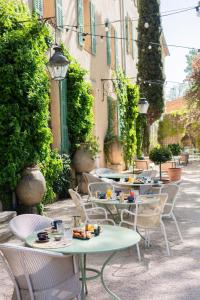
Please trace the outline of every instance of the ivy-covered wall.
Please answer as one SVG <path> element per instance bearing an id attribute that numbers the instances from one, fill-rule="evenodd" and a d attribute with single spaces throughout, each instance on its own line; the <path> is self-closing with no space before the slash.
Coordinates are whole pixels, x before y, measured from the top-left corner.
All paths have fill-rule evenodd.
<path id="1" fill-rule="evenodd" d="M 24 5 L 19 1 L 9 0 L 0 0 L 0 86 L 1 88 L 0 97 L 0 193 L 4 199 L 5 194 L 10 192 L 15 189 L 24 168 L 37 164 L 40 165 L 47 182 L 47 192 L 44 201 L 49 202 L 53 200 L 55 195 L 52 188 L 53 182 L 57 174 L 62 167 L 61 161 L 58 155 L 51 151 L 52 135 L 48 126 L 49 118 L 49 82 L 46 70 L 46 64 L 47 60 L 46 53 L 49 46 L 50 36 L 46 26 L 35 17 L 31 16 Z"/>
<path id="2" fill-rule="evenodd" d="M 132 84 L 125 76 L 120 70 L 116 74 L 116 80 L 114 81 L 115 89 L 119 105 L 119 116 L 120 138 L 123 149 L 123 154 L 125 165 L 127 166 L 131 165 L 136 154 L 137 145 L 136 130 L 136 119 L 138 115 L 139 88 L 136 84 Z"/>

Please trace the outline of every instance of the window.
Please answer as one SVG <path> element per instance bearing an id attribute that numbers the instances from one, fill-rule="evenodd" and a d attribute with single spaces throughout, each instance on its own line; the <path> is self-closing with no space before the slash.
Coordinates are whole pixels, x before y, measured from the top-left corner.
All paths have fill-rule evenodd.
<path id="1" fill-rule="evenodd" d="M 62 0 L 43 0 L 43 17 L 46 18 L 51 18 L 52 16 L 52 19 L 49 19 L 48 22 L 55 27 L 59 28 L 57 29 L 62 29 L 63 27 L 63 13 Z"/>
<path id="2" fill-rule="evenodd" d="M 79 46 L 84 47 L 85 50 L 94 55 L 96 55 L 96 16 L 94 4 L 89 0 L 77 0 L 77 11 L 78 31 L 78 42 Z M 90 34 L 83 37 L 82 33 L 84 32 L 86 33 L 90 33 Z"/>

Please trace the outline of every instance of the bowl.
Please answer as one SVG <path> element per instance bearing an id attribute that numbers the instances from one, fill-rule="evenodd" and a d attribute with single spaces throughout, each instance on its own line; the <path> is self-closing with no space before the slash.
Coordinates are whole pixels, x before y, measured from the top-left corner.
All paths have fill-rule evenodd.
<path id="1" fill-rule="evenodd" d="M 62 237 L 63 236 L 57 236 L 59 235 L 55 236 L 54 237 L 55 241 L 60 241 Z"/>

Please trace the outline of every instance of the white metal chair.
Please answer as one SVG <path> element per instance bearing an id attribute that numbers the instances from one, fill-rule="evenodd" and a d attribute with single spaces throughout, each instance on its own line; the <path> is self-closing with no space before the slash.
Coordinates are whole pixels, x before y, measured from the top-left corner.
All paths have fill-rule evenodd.
<path id="1" fill-rule="evenodd" d="M 15 299 L 20 300 L 66 300 L 79 299 L 80 289 L 79 274 L 75 259 L 72 255 L 66 255 L 40 250 L 33 249 L 26 247 L 17 246 L 12 244 L 0 244 L 0 253 L 6 266 L 8 272 L 14 284 L 15 292 Z"/>
<path id="2" fill-rule="evenodd" d="M 80 194 L 71 189 L 68 189 L 69 193 L 81 217 L 83 222 L 93 222 L 95 221 L 99 223 L 99 222 L 106 223 L 106 222 L 111 223 L 115 226 L 115 222 L 111 219 L 108 218 L 107 213 L 105 209 L 101 207 L 92 207 L 86 208 L 89 206 L 91 206 L 90 202 L 86 203 L 83 202 L 81 198 Z"/>
<path id="3" fill-rule="evenodd" d="M 134 212 L 124 209 L 121 213 L 121 219 L 120 226 L 125 225 L 131 226 L 135 231 L 139 229 L 143 229 L 145 232 L 145 244 L 149 246 L 150 244 L 150 230 L 160 226 L 163 232 L 166 246 L 167 254 L 170 255 L 169 246 L 166 232 L 164 224 L 162 220 L 162 214 L 164 207 L 165 204 L 167 200 L 168 196 L 167 194 L 157 194 L 159 195 L 154 195 L 154 198 L 150 198 L 145 200 L 144 202 L 144 199 L 142 204 L 138 204 L 136 200 L 136 208 Z M 136 244 L 137 247 L 138 259 L 141 260 L 141 257 L 139 248 L 139 244 Z"/>
<path id="4" fill-rule="evenodd" d="M 24 241 L 27 236 L 28 236 L 35 231 L 43 230 L 43 229 L 51 226 L 52 219 L 48 218 L 47 217 L 34 214 L 23 214 L 15 217 L 9 222 L 10 228 L 14 235 L 18 237 L 20 239 Z"/>
<path id="5" fill-rule="evenodd" d="M 89 183 L 88 188 L 89 196 L 92 197 L 97 197 L 98 192 L 102 192 L 106 193 L 106 192 L 108 189 L 112 191 L 113 192 L 114 192 L 114 188 L 112 184 L 111 183 L 103 182 L 98 182 L 94 183 Z"/>
<path id="6" fill-rule="evenodd" d="M 179 236 L 182 242 L 183 240 L 183 239 L 178 223 L 176 219 L 176 217 L 174 213 L 175 206 L 177 198 L 177 195 L 179 191 L 179 186 L 176 184 L 165 184 L 161 189 L 161 193 L 167 193 L 168 195 L 168 199 L 165 205 L 163 213 L 163 217 L 166 218 L 171 218 L 174 220 L 177 230 Z"/>

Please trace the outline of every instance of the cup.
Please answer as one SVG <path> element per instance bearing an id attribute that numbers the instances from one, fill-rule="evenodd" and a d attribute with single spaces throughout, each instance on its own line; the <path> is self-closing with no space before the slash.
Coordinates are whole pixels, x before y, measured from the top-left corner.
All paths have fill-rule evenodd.
<path id="1" fill-rule="evenodd" d="M 48 238 L 48 233 L 44 231 L 45 232 L 38 232 L 37 234 L 38 240 L 43 241 L 47 240 Z"/>
<path id="2" fill-rule="evenodd" d="M 57 233 L 61 236 L 63 236 L 64 232 L 64 226 L 62 222 L 60 223 L 61 222 L 57 223 Z"/>
<path id="3" fill-rule="evenodd" d="M 62 220 L 54 220 L 54 222 L 53 220 L 51 224 L 53 228 L 53 229 L 57 229 L 58 224 L 62 224 Z"/>
<path id="4" fill-rule="evenodd" d="M 64 237 L 63 235 L 64 239 L 64 240 L 69 241 L 67 240 L 72 240 L 73 236 L 73 229 L 69 226 L 68 226 L 64 228 Z"/>
<path id="5" fill-rule="evenodd" d="M 106 198 L 109 199 L 111 198 L 112 194 L 112 190 L 111 189 L 107 189 L 106 194 Z"/>

